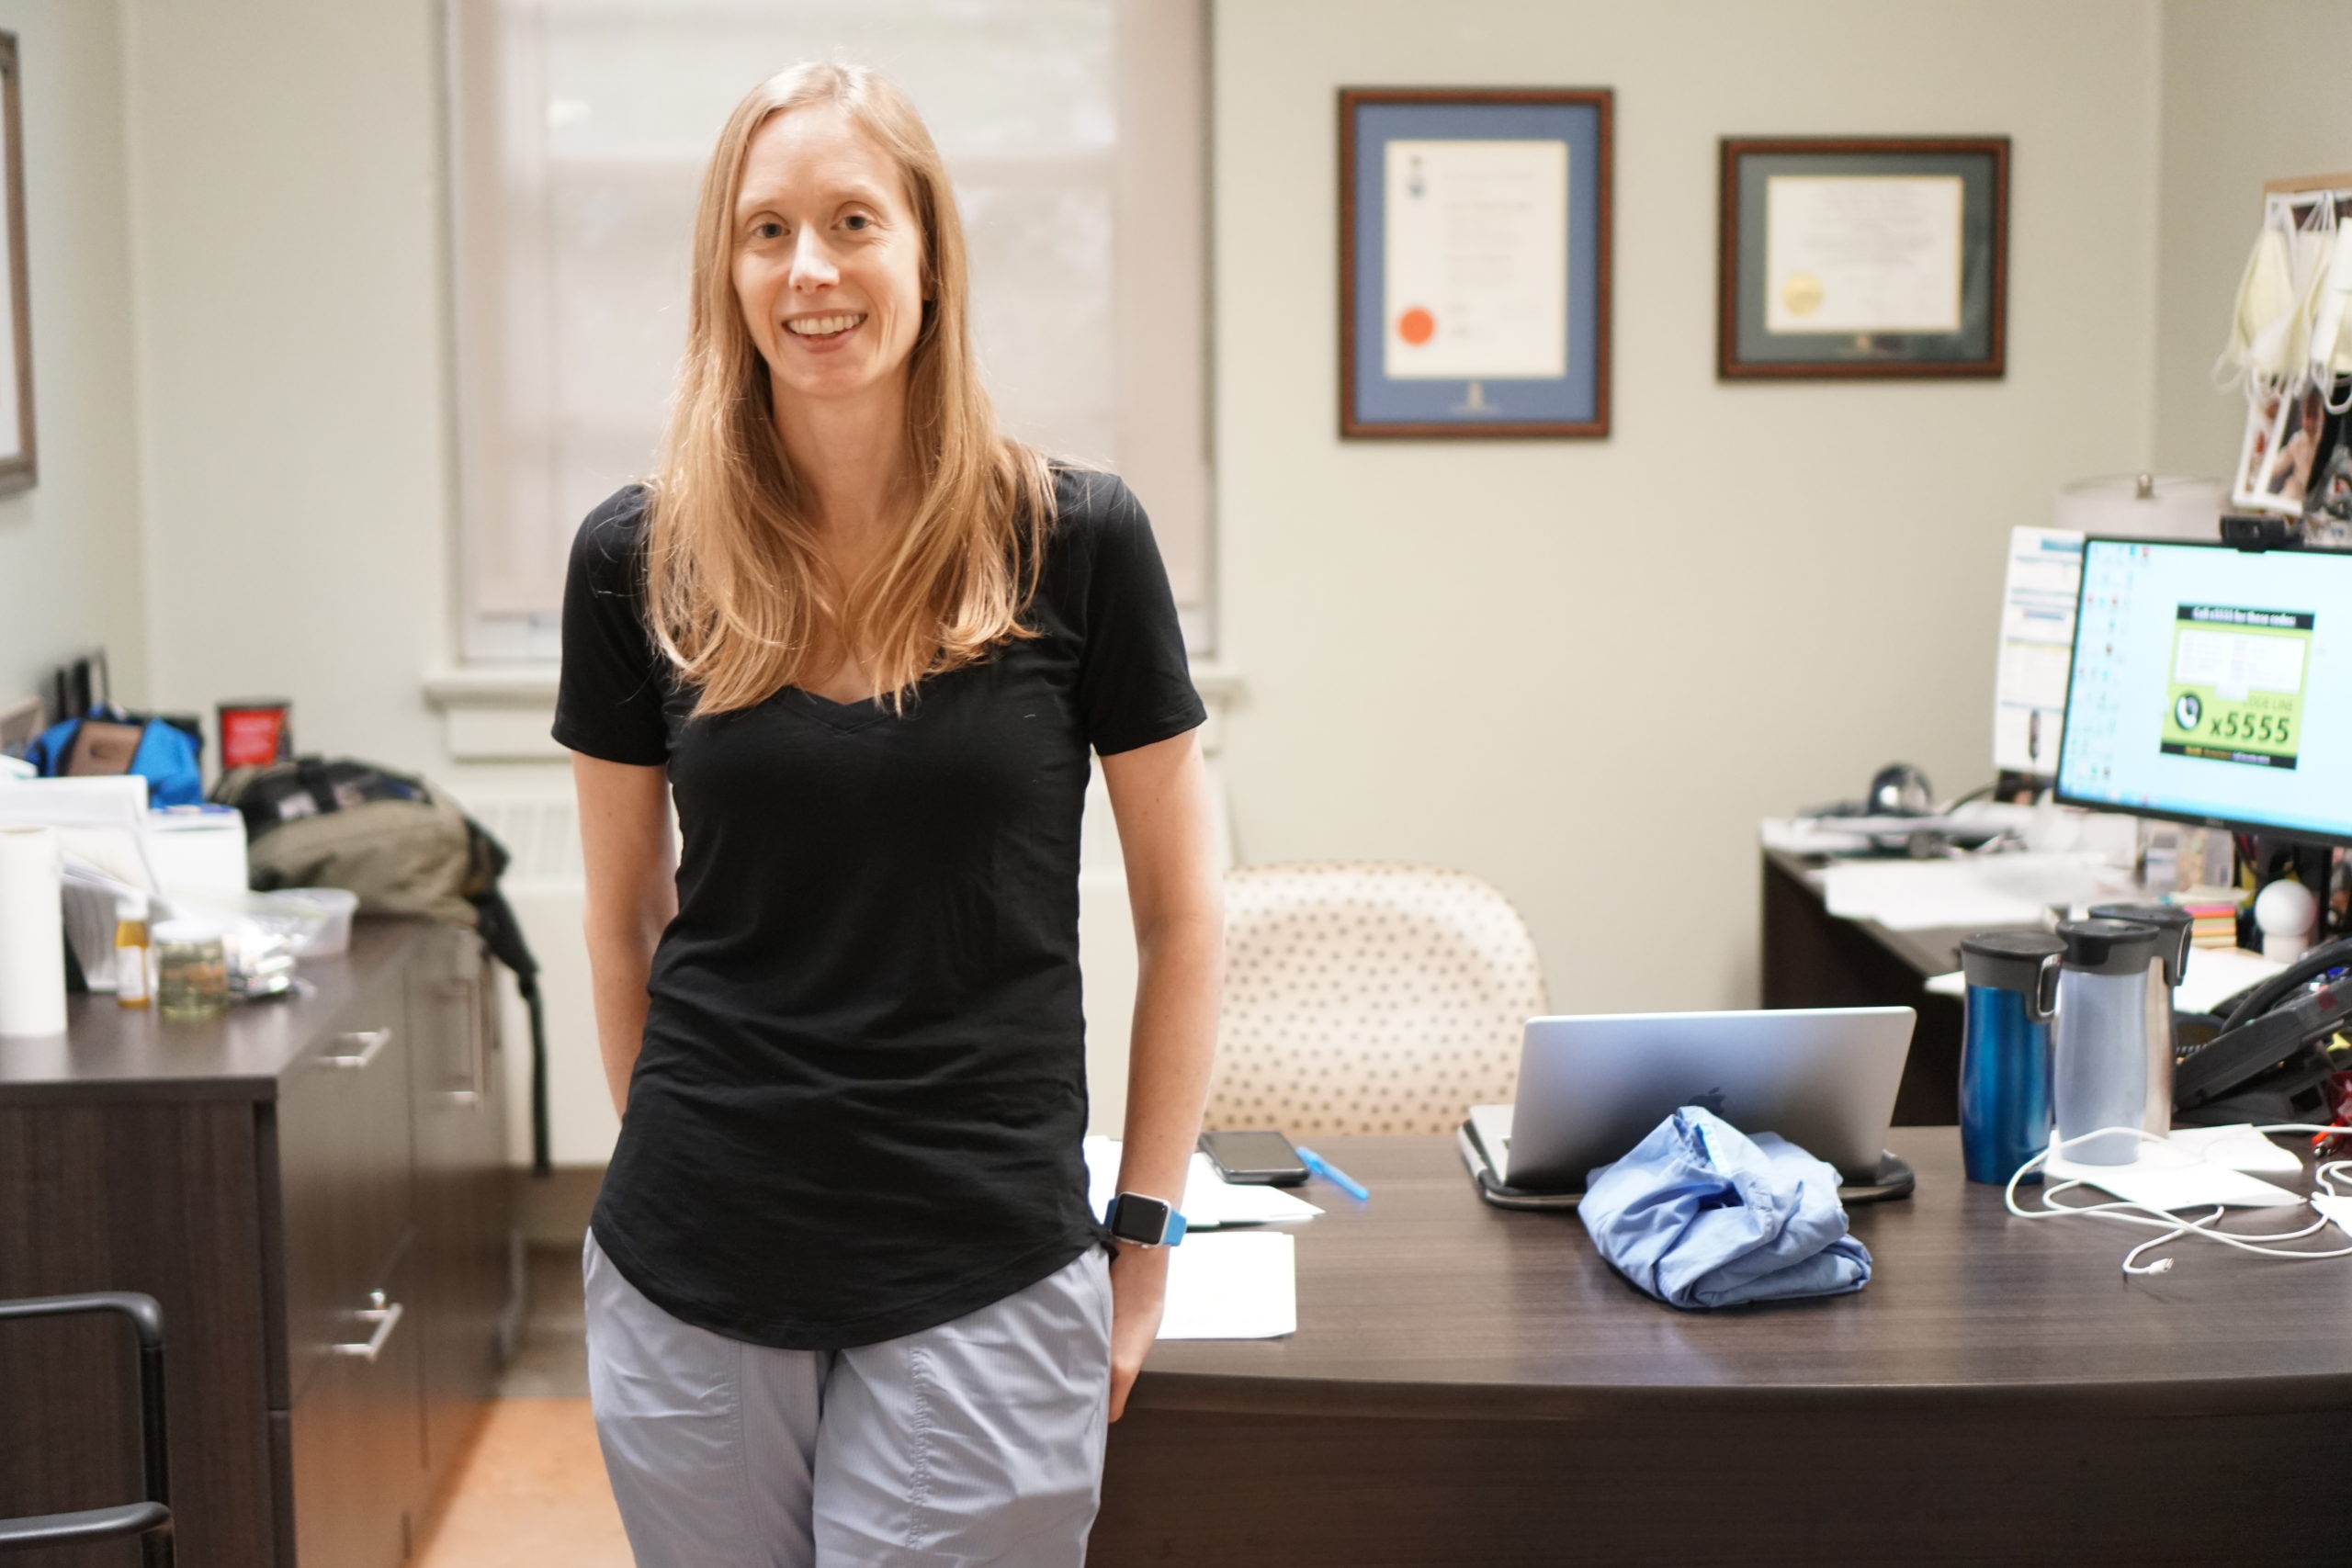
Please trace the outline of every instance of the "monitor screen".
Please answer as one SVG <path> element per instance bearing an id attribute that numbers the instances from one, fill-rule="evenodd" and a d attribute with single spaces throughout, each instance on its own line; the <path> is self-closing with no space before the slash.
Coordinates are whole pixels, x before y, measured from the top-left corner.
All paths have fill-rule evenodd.
<path id="1" fill-rule="evenodd" d="M 2277 831 L 2290 836 L 2352 842 L 2352 554 L 2292 551 L 2244 552 L 2222 546 L 2092 537 L 2086 544 L 2055 795 L 2066 804 Z"/>

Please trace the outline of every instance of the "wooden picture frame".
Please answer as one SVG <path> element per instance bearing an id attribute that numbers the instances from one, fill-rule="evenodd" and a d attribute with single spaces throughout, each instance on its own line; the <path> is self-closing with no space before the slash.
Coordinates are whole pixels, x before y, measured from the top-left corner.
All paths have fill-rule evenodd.
<path id="1" fill-rule="evenodd" d="M 1723 379 L 2001 378 L 2005 373 L 2007 250 L 2010 143 L 2007 136 L 1724 138 L 1719 147 L 1718 374 Z"/>
<path id="2" fill-rule="evenodd" d="M 1605 88 L 1343 88 L 1339 94 L 1339 427 L 1342 438 L 1606 437 L 1609 432 L 1611 202 L 1612 92 Z M 1465 204 L 1444 200 L 1449 188 L 1477 197 L 1491 222 L 1457 220 Z M 1423 301 L 1388 299 L 1392 285 L 1446 296 Z M 1429 208 L 1406 208 L 1436 192 Z"/>
<path id="3" fill-rule="evenodd" d="M 37 471 L 27 254 L 23 142 L 17 35 L 0 31 L 0 136 L 5 136 L 5 197 L 6 244 L 0 246 L 0 264 L 6 266 L 7 311 L 5 319 L 13 352 L 13 381 L 0 384 L 0 494 L 17 493 L 35 485 Z"/>

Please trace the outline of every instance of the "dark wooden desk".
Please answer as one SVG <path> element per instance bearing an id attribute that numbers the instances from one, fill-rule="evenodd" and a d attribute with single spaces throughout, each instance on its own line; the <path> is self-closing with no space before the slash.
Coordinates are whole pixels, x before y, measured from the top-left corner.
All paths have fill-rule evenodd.
<path id="1" fill-rule="evenodd" d="M 1925 990 L 1926 979 L 1960 967 L 1959 943 L 1965 930 L 1896 931 L 1873 922 L 1831 916 L 1812 874 L 1819 860 L 1767 850 L 1761 865 L 1761 1006 L 1766 1009 L 1909 1005 L 1919 1014 L 1893 1117 L 1896 1125 L 1951 1125 L 1957 1122 L 1957 1087 L 1962 1009 L 1958 999 Z"/>
<path id="2" fill-rule="evenodd" d="M 1350 1568 L 1648 1563 L 2321 1562 L 2347 1561 L 2338 1454 L 2352 1414 L 2352 1261 L 2282 1264 L 2195 1243 L 2169 1276 L 2127 1281 L 2117 1265 L 2140 1233 L 2088 1220 L 2028 1224 L 2005 1214 L 1998 1191 L 1962 1181 L 1953 1131 L 1899 1128 L 1891 1141 L 1920 1171 L 1917 1197 L 1852 1212 L 1877 1268 L 1868 1289 L 1848 1297 L 1692 1315 L 1640 1296 L 1600 1259 L 1575 1216 L 1498 1212 L 1477 1201 L 1449 1139 L 1345 1139 L 1323 1151 L 1374 1190 L 1363 1209 L 1319 1182 L 1306 1191 L 1328 1213 L 1298 1228 L 1299 1333 L 1283 1341 L 1159 1344 L 1109 1443 L 1104 1500 L 1089 1562 Z"/>

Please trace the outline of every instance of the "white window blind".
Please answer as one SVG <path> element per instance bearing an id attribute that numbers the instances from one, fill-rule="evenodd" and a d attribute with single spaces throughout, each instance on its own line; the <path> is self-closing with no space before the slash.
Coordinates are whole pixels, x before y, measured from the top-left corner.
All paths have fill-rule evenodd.
<path id="1" fill-rule="evenodd" d="M 871 66 L 892 79 L 924 114 L 954 178 L 971 249 L 974 329 L 983 370 L 1006 427 L 1050 452 L 1114 468 L 1149 508 L 1193 647 L 1210 647 L 1213 540 L 1206 423 L 1205 24 L 1201 0 L 449 0 L 451 130 L 465 658 L 472 661 L 553 660 L 567 545 L 588 509 L 650 466 L 683 344 L 691 221 L 700 172 L 727 113 L 756 81 L 802 59 L 836 59 Z"/>

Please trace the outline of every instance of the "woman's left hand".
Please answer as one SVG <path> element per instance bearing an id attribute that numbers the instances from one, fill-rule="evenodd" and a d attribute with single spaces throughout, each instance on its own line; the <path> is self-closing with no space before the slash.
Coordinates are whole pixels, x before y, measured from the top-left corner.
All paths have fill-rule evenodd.
<path id="1" fill-rule="evenodd" d="M 1113 1299 L 1109 1419 L 1115 1422 L 1122 1416 L 1129 1393 L 1158 1332 L 1162 1314 L 1169 1262 L 1169 1248 L 1120 1246 L 1112 1262 L 1110 1273 Z"/>

